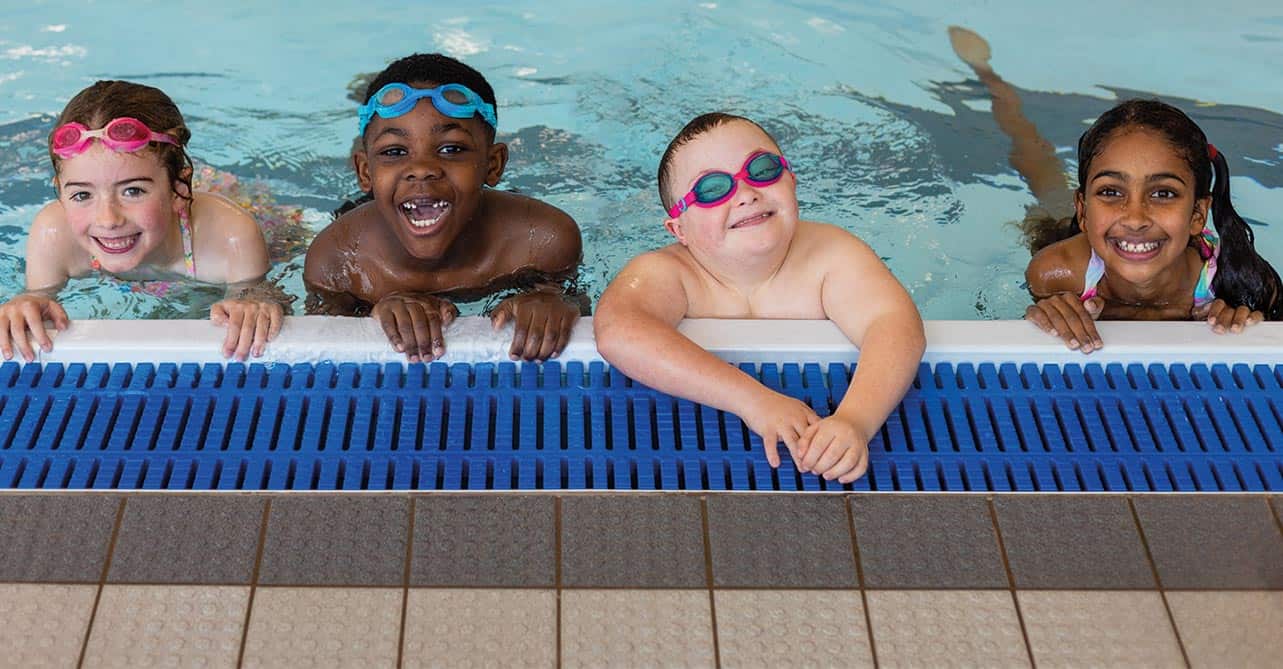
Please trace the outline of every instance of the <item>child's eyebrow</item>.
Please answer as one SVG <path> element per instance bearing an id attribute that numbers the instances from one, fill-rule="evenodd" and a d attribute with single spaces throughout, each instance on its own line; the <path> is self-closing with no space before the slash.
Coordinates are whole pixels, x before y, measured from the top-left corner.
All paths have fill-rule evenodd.
<path id="1" fill-rule="evenodd" d="M 134 182 L 139 182 L 154 183 L 154 179 L 147 177 L 134 177 L 119 181 L 114 183 L 113 186 L 117 187 Z M 86 182 L 66 182 L 63 187 L 92 187 L 93 184 Z"/>
<path id="2" fill-rule="evenodd" d="M 1174 173 L 1165 173 L 1156 173 L 1146 177 L 1146 183 L 1151 183 L 1168 179 L 1176 180 L 1183 185 L 1186 185 L 1186 181 L 1180 176 Z M 1106 170 L 1098 173 L 1090 179 L 1093 182 L 1101 178 L 1110 177 L 1125 181 L 1127 180 L 1127 174 L 1123 172 L 1114 170 Z"/>

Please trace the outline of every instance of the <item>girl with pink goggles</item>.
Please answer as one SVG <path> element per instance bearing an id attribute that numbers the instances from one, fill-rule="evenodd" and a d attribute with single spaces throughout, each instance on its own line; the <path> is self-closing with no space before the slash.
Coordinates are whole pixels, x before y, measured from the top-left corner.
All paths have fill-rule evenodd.
<path id="1" fill-rule="evenodd" d="M 179 141 L 170 135 L 154 132 L 141 121 L 131 117 L 114 118 L 99 130 L 91 130 L 81 123 L 75 122 L 67 123 L 55 129 L 51 136 L 51 146 L 54 153 L 61 158 L 66 159 L 84 152 L 88 147 L 93 139 L 98 139 L 109 148 L 118 152 L 136 152 L 152 142 L 158 142 L 179 146 Z"/>

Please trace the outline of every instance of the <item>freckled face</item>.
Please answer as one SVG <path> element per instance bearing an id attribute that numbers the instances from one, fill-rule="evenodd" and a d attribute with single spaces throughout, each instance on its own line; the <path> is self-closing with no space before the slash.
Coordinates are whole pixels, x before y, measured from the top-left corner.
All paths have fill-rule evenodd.
<path id="1" fill-rule="evenodd" d="M 1109 272 L 1133 283 L 1147 283 L 1165 272 L 1178 269 L 1191 237 L 1203 230 L 1210 198 L 1196 199 L 1194 176 L 1188 165 L 1162 136 L 1149 129 L 1127 129 L 1106 139 L 1103 150 L 1092 161 L 1083 192 L 1075 196 L 1079 220 L 1091 246 L 1104 261 Z"/>
<path id="2" fill-rule="evenodd" d="M 779 181 L 767 186 L 756 186 L 739 179 L 735 180 L 735 191 L 727 202 L 708 208 L 692 205 L 679 216 L 666 222 L 666 227 L 695 254 L 732 259 L 769 253 L 788 243 L 797 227 L 798 215 L 795 176 L 786 170 Z M 751 123 L 733 121 L 716 127 L 697 137 L 679 150 L 673 160 L 673 199 L 679 199 L 691 190 L 701 176 L 715 171 L 737 174 L 751 155 L 760 151 L 782 155 L 778 146 L 762 131 Z"/>
<path id="3" fill-rule="evenodd" d="M 388 119 L 375 115 L 366 130 L 364 151 L 354 154 L 358 176 L 362 189 L 372 191 L 375 203 L 383 219 L 393 230 L 410 255 L 423 259 L 440 259 L 479 213 L 483 185 L 495 186 L 500 180 L 507 155 L 505 145 L 490 143 L 487 123 L 478 117 L 458 119 L 440 114 L 426 97 L 404 116 Z M 431 88 L 437 84 L 431 82 L 413 82 L 414 88 Z"/>
<path id="4" fill-rule="evenodd" d="M 57 177 L 59 196 L 68 223 L 79 244 L 98 260 L 103 270 L 114 273 L 127 272 L 147 263 L 162 263 L 168 236 L 176 231 L 176 223 L 185 201 L 173 191 L 167 171 L 153 152 L 148 150 L 131 153 L 116 152 L 95 141 L 85 152 L 61 161 Z"/>

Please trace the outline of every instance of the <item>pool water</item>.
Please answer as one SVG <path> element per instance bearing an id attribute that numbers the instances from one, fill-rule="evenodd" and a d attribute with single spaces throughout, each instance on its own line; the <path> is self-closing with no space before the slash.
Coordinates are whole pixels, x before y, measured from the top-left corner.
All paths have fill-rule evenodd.
<path id="1" fill-rule="evenodd" d="M 1169 9 L 1090 2 L 1039 7 L 1023 2 L 653 2 L 642 4 L 474 2 L 466 9 L 408 11 L 402 3 L 374 0 L 363 3 L 309 3 L 306 12 L 252 3 L 195 4 L 42 2 L 7 8 L 0 20 L 0 299 L 21 291 L 26 231 L 38 207 L 53 196 L 44 139 L 69 96 L 98 78 L 123 78 L 161 87 L 177 101 L 194 133 L 190 151 L 198 161 L 268 186 L 281 204 L 301 206 L 313 232 L 326 226 L 330 211 L 356 188 L 345 158 L 357 125 L 350 90 L 391 60 L 416 51 L 439 50 L 463 59 L 487 75 L 499 97 L 500 137 L 512 146 L 503 186 L 546 200 L 572 214 L 584 230 L 586 284 L 594 299 L 629 257 L 668 242 L 653 181 L 659 155 L 672 135 L 696 113 L 724 109 L 753 117 L 774 133 L 797 170 L 802 214 L 852 230 L 877 249 L 931 319 L 1017 318 L 1027 303 L 1022 273 L 1029 256 L 1012 225 L 1034 200 L 1007 160 L 1010 143 L 993 122 L 985 89 L 951 51 L 946 26 L 964 24 L 989 39 L 995 70 L 1019 89 L 1026 114 L 1056 147 L 1072 174 L 1075 139 L 1099 113 L 1126 96 L 1160 96 L 1191 114 L 1229 159 L 1236 207 L 1256 229 L 1259 249 L 1275 266 L 1283 264 L 1283 235 L 1274 213 L 1283 209 L 1283 61 L 1283 7 L 1243 1 Z M 73 281 L 62 296 L 72 318 L 200 317 L 219 291 L 205 288 L 165 300 L 117 291 L 94 278 Z M 294 295 L 302 294 L 302 255 L 277 263 L 271 273 Z"/>

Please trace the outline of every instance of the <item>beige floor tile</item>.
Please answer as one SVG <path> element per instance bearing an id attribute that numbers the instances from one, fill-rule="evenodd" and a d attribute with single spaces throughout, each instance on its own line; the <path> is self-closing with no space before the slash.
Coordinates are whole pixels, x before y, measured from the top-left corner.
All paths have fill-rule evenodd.
<path id="1" fill-rule="evenodd" d="M 244 667 L 389 667 L 395 665 L 400 634 L 403 590 L 396 588 L 260 588 L 256 592 L 251 614 L 244 656 Z"/>
<path id="2" fill-rule="evenodd" d="M 1167 599 L 1192 667 L 1278 667 L 1283 664 L 1283 592 L 1193 592 L 1167 591 Z"/>
<path id="3" fill-rule="evenodd" d="M 1030 663 L 1019 621 L 1010 591 L 867 591 L 867 598 L 880 667 L 947 667 L 951 666 L 1028 667 Z"/>
<path id="4" fill-rule="evenodd" d="M 565 667 L 710 667 L 714 665 L 710 604 L 707 590 L 569 590 L 562 592 L 562 660 Z"/>
<path id="5" fill-rule="evenodd" d="M 78 659 L 98 586 L 88 585 L 0 584 L 0 649 L 3 649 L 0 664 L 18 667 L 61 667 L 74 666 Z"/>
<path id="6" fill-rule="evenodd" d="M 722 667 L 729 669 L 740 667 L 812 666 L 817 667 L 840 666 L 852 667 L 873 666 L 860 593 L 856 591 L 721 590 L 715 592 L 718 645 Z"/>
<path id="7" fill-rule="evenodd" d="M 167 666 L 235 667 L 242 639 L 249 588 L 234 586 L 173 586 L 163 585 L 123 586 L 106 585 L 103 589 L 85 655 L 85 667 L 142 667 Z"/>
<path id="8" fill-rule="evenodd" d="M 1039 667 L 1183 667 L 1183 659 L 1161 597 L 1157 591 L 1018 591 L 1018 600 L 1035 661 Z"/>
<path id="9" fill-rule="evenodd" d="M 407 668 L 448 666 L 453 667 L 553 667 L 556 662 L 556 592 L 550 590 L 459 589 L 411 589 L 408 595 L 402 665 Z"/>

